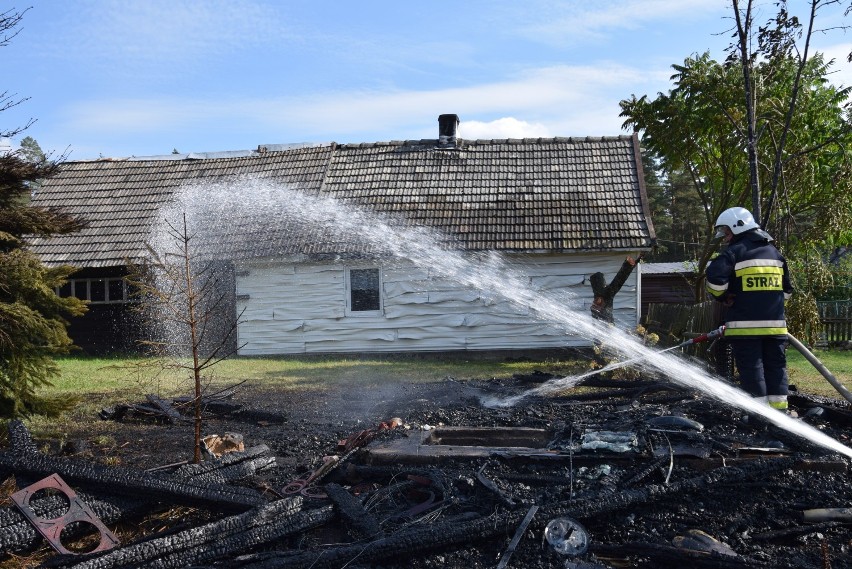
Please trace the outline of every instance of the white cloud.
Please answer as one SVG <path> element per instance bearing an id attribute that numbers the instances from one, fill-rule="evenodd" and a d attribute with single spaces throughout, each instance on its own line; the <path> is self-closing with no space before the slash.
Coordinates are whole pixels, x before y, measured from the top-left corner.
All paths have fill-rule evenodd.
<path id="1" fill-rule="evenodd" d="M 520 77 L 502 82 L 439 90 L 380 93 L 359 92 L 298 99 L 254 101 L 244 110 L 266 121 L 279 122 L 283 125 L 297 125 L 306 131 L 347 133 L 364 129 L 367 125 L 376 123 L 409 124 L 424 116 L 437 116 L 443 113 L 453 113 L 482 122 L 487 122 L 508 116 L 525 118 L 531 124 L 544 125 L 553 120 L 603 106 L 607 90 L 620 86 L 625 87 L 624 98 L 630 96 L 629 87 L 645 83 L 653 76 L 612 64 L 595 67 L 561 66 L 532 70 Z M 616 110 L 618 101 L 609 100 Z"/>
<path id="2" fill-rule="evenodd" d="M 162 139 L 174 139 L 186 132 L 225 131 L 250 135 L 257 144 L 313 141 L 362 142 L 437 137 L 437 116 L 453 112 L 461 117 L 460 136 L 467 139 L 613 135 L 621 133 L 618 101 L 633 93 L 654 92 L 658 87 L 653 81 L 667 82 L 667 69 L 655 75 L 614 64 L 603 64 L 598 66 L 555 66 L 530 70 L 511 80 L 480 85 L 434 90 L 417 90 L 385 92 L 359 91 L 292 97 L 217 100 L 187 99 L 90 100 L 71 107 L 68 122 L 62 126 L 70 132 L 88 131 L 95 138 L 120 136 L 125 139 L 159 132 Z M 186 151 L 212 151 L 230 148 L 187 148 Z"/>
<path id="3" fill-rule="evenodd" d="M 532 123 L 511 117 L 505 117 L 487 122 L 473 120 L 460 123 L 458 137 L 471 140 L 482 139 L 523 138 L 553 137 L 555 135 L 542 123 Z"/>

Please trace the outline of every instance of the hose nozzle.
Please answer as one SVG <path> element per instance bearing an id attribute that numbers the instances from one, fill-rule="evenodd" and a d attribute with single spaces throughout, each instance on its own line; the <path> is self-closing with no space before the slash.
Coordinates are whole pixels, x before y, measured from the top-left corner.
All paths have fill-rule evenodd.
<path id="1" fill-rule="evenodd" d="M 707 333 L 701 335 L 695 338 L 690 339 L 685 341 L 678 346 L 682 347 L 698 343 L 702 343 L 720 336 L 724 335 L 725 328 L 724 324 L 718 328 Z"/>

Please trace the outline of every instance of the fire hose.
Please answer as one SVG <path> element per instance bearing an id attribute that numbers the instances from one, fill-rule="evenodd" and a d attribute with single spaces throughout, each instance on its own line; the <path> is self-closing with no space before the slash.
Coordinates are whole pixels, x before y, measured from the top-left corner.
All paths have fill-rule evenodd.
<path id="1" fill-rule="evenodd" d="M 787 336 L 791 345 L 799 351 L 848 402 L 852 403 L 852 393 L 835 378 L 835 377 L 815 355 L 797 339 L 788 332 Z M 721 326 L 713 331 L 685 341 L 675 347 L 682 347 L 697 343 L 701 343 L 724 335 L 725 326 Z"/>

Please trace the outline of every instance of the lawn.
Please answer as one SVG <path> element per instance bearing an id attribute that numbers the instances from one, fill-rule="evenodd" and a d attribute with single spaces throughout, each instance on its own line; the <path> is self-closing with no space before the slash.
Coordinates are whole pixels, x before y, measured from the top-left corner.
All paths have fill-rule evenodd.
<path id="1" fill-rule="evenodd" d="M 790 383 L 796 385 L 797 389 L 802 392 L 840 398 L 841 396 L 826 378 L 802 355 L 792 347 L 787 351 L 788 361 L 788 373 Z M 836 379 L 852 392 L 852 350 L 813 350 L 812 352 L 823 364 Z"/>
<path id="2" fill-rule="evenodd" d="M 462 359 L 457 357 L 381 356 L 362 358 L 342 356 L 284 356 L 259 358 L 237 357 L 220 362 L 207 373 L 206 382 L 214 386 L 227 386 L 244 380 L 259 385 L 267 384 L 280 389 L 320 389 L 327 384 L 362 382 L 365 386 L 390 381 L 421 382 L 438 381 L 450 377 L 458 380 L 498 378 L 507 378 L 517 373 L 524 374 L 537 370 L 566 375 L 588 370 L 586 362 L 556 360 L 536 361 L 502 361 L 479 358 Z M 57 359 L 61 375 L 47 392 L 58 394 L 96 393 L 102 395 L 142 395 L 146 393 L 159 393 L 170 395 L 189 392 L 192 388 L 188 380 L 189 372 L 159 365 L 152 360 L 66 357 Z"/>
<path id="3" fill-rule="evenodd" d="M 512 361 L 480 358 L 401 356 L 382 356 L 359 358 L 343 356 L 293 356 L 258 358 L 234 358 L 221 362 L 211 369 L 205 381 L 213 387 L 222 387 L 246 380 L 254 384 L 273 386 L 280 389 L 319 389 L 328 384 L 361 382 L 366 386 L 389 381 L 421 382 L 438 381 L 450 377 L 460 380 L 472 379 L 503 378 L 540 371 L 563 376 L 581 373 L 589 370 L 588 361 L 572 360 Z M 164 367 L 146 359 L 123 359 L 66 357 L 57 360 L 61 375 L 47 392 L 58 395 L 98 395 L 100 399 L 140 397 L 147 393 L 170 395 L 189 394 L 192 389 L 187 371 Z M 802 392 L 835 397 L 840 397 L 834 388 L 795 348 L 788 349 L 788 369 L 791 382 Z M 838 380 L 852 390 L 852 351 L 834 350 L 814 350 L 814 354 Z"/>

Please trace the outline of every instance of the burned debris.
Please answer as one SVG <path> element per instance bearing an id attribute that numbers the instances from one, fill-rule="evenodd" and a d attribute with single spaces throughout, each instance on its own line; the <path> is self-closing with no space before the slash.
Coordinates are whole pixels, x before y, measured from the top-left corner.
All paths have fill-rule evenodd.
<path id="1" fill-rule="evenodd" d="M 401 400 L 378 400 L 367 416 L 349 417 L 324 407 L 323 419 L 310 414 L 320 401 L 270 402 L 268 391 L 256 396 L 288 420 L 253 423 L 229 413 L 207 421 L 223 435 L 211 438 L 207 460 L 193 465 L 161 453 L 144 468 L 102 464 L 93 457 L 64 456 L 39 449 L 22 423 L 11 424 L 7 448 L 0 449 L 0 475 L 26 496 L 28 514 L 10 500 L 0 511 L 0 546 L 7 566 L 46 566 L 60 568 L 174 567 L 267 568 L 425 568 L 452 567 L 546 568 L 695 567 L 839 568 L 852 565 L 850 538 L 852 491 L 848 484 L 848 460 L 801 437 L 760 421 L 741 422 L 741 412 L 682 389 L 627 381 L 570 391 L 558 397 L 534 398 L 517 406 L 490 408 L 480 404 L 476 394 L 511 393 L 529 385 L 530 378 L 462 384 L 456 381 L 407 387 Z M 791 400 L 802 421 L 847 444 L 850 410 L 845 402 L 796 394 Z M 164 413 L 153 428 L 149 419 L 124 415 L 116 430 L 145 427 L 146 437 L 185 437 L 191 426 Z M 145 532 L 146 518 L 180 507 L 186 513 Z M 50 549 L 38 521 L 54 520 L 51 530 L 61 545 Z M 94 533 L 73 514 L 85 507 L 90 512 Z"/>

